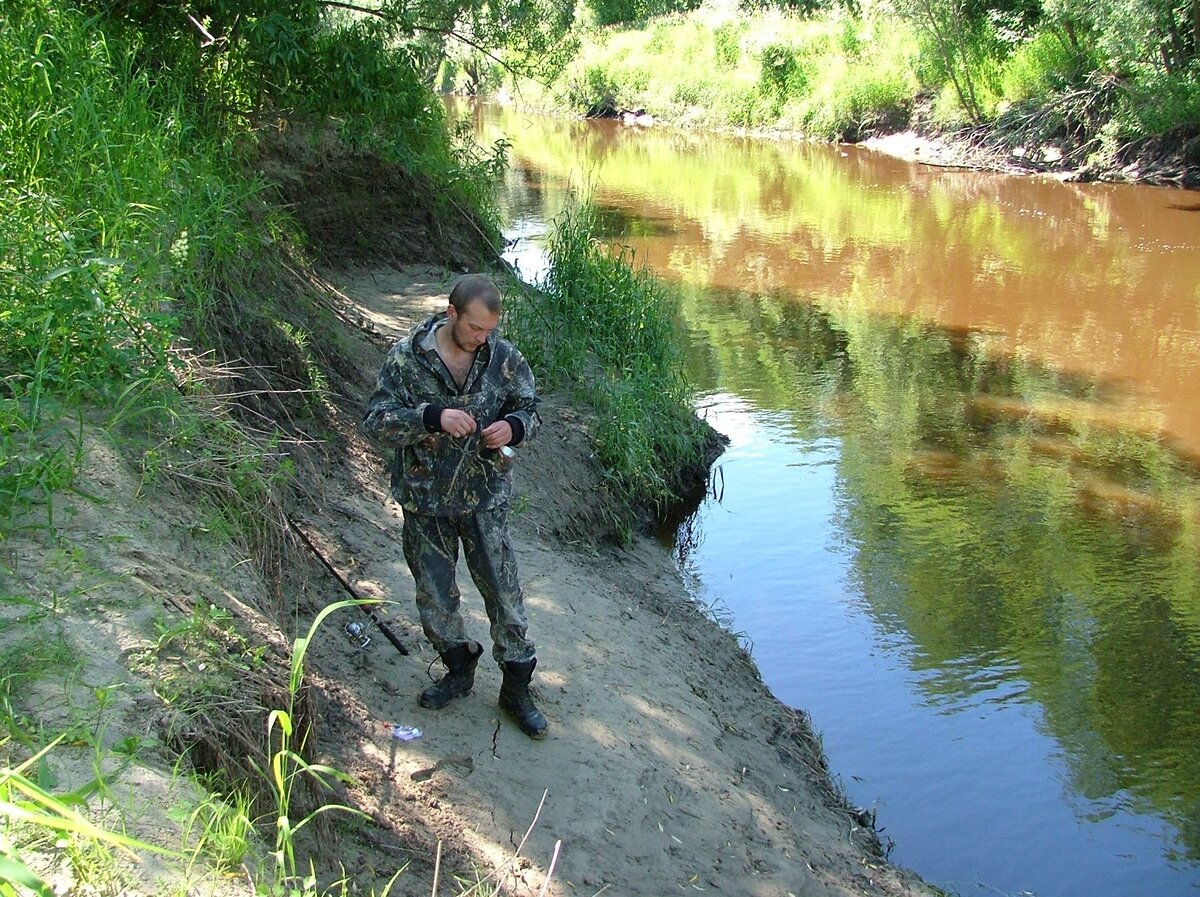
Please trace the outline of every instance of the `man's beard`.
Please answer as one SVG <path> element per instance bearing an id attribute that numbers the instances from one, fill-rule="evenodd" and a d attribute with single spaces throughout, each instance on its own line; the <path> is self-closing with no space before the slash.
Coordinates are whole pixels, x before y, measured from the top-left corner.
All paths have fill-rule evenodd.
<path id="1" fill-rule="evenodd" d="M 450 333 L 452 340 L 457 347 L 464 352 L 471 353 L 477 351 L 478 346 L 468 346 L 460 339 L 458 331 L 459 326 L 458 322 L 453 322 Z"/>

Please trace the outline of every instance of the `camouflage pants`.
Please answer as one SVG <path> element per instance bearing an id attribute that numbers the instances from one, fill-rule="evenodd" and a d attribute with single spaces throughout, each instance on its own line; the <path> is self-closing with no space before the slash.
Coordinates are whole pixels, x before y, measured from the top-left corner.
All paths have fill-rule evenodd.
<path id="1" fill-rule="evenodd" d="M 402 536 L 404 555 L 416 584 L 416 602 L 424 632 L 439 653 L 468 641 L 460 611 L 460 592 L 455 579 L 459 543 L 461 539 L 469 572 L 484 601 L 490 624 L 493 657 L 497 662 L 530 660 L 534 655 L 534 644 L 526 638 L 527 624 L 515 556 L 507 530 L 507 508 L 454 517 L 424 515 L 405 509 Z"/>

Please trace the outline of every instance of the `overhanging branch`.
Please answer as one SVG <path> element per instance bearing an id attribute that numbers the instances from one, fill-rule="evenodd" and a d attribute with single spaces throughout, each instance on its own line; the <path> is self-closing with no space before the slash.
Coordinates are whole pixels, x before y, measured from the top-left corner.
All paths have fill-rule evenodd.
<path id="1" fill-rule="evenodd" d="M 551 86 L 535 75 L 535 65 L 516 66 L 499 56 L 496 51 L 484 45 L 475 39 L 453 27 L 438 27 L 423 25 L 407 20 L 385 9 L 365 7 L 345 0 L 320 0 L 323 6 L 367 15 L 414 32 L 450 38 L 477 51 L 512 74 L 533 79 L 547 87 Z"/>

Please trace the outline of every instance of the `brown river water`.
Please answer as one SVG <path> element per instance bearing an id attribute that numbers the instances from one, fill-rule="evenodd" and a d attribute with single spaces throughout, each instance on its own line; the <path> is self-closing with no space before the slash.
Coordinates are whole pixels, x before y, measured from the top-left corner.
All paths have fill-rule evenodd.
<path id="1" fill-rule="evenodd" d="M 602 236 L 677 289 L 697 407 L 731 439 L 707 498 L 673 529 L 668 540 L 697 599 L 741 636 L 779 699 L 810 712 L 841 784 L 854 801 L 872 808 L 894 859 L 953 892 L 1054 895 L 1200 895 L 1200 413 L 1200 196 L 1161 188 L 1078 184 L 922 166 L 867 150 L 546 118 L 482 106 L 470 113 L 481 141 L 510 140 L 511 166 L 505 189 L 512 260 L 532 279 L 545 268 L 544 237 L 573 195 L 589 191 L 599 210 Z"/>

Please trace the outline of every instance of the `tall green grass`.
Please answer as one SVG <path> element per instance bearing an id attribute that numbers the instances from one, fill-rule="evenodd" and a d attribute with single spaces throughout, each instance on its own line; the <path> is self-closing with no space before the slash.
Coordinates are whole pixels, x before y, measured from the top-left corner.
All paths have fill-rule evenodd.
<path id="1" fill-rule="evenodd" d="M 518 86 L 521 96 L 539 104 L 579 109 L 641 109 L 666 120 L 694 126 L 798 131 L 825 138 L 860 132 L 869 123 L 901 120 L 917 89 L 914 60 L 920 48 L 913 32 L 901 24 L 852 17 L 840 11 L 810 18 L 776 9 L 734 14 L 727 8 L 713 6 L 652 21 L 644 29 L 618 28 L 596 30 L 586 36 L 579 58 L 568 67 L 549 94 L 526 82 Z"/>
<path id="2" fill-rule="evenodd" d="M 549 248 L 551 270 L 542 290 L 511 305 L 506 316 L 506 333 L 520 345 L 546 388 L 568 388 L 596 412 L 592 435 L 610 492 L 621 497 L 628 513 L 613 522 L 621 534 L 628 537 L 641 511 L 662 507 L 677 498 L 681 473 L 693 471 L 705 463 L 711 432 L 694 416 L 691 388 L 683 372 L 682 347 L 676 296 L 635 260 L 627 248 L 602 244 L 593 238 L 596 209 L 585 203 L 568 208 L 556 220 Z"/>
<path id="3" fill-rule="evenodd" d="M 61 842 L 103 857 L 107 865 L 111 863 L 111 850 L 121 850 L 128 856 L 134 856 L 133 851 L 168 851 L 94 824 L 82 810 L 89 796 L 105 786 L 99 774 L 96 779 L 68 792 L 54 792 L 38 773 L 46 756 L 62 738 L 61 737 L 15 766 L 0 766 L 0 897 L 18 897 L 25 894 L 50 897 L 56 893 L 48 880 L 31 866 L 21 846 L 22 838 L 16 837 L 20 831 L 52 835 Z"/>
<path id="4" fill-rule="evenodd" d="M 185 324 L 198 334 L 211 324 L 212 303 L 224 271 L 246 257 L 261 229 L 248 227 L 245 209 L 258 187 L 237 175 L 221 138 L 206 135 L 189 120 L 186 93 L 165 76 L 155 81 L 136 69 L 133 50 L 114 45 L 79 12 L 47 3 L 22 3 L 0 15 L 0 141 L 5 147 L 4 177 L 0 185 L 0 309 L 0 418 L 6 423 L 0 443 L 0 539 L 20 512 L 70 482 L 74 464 L 57 432 L 84 402 L 95 408 L 110 406 L 136 381 L 148 386 L 147 402 L 171 402 L 173 345 Z"/>
<path id="5" fill-rule="evenodd" d="M 256 193 L 256 184 L 237 176 L 221 139 L 204 133 L 191 120 L 186 92 L 168 77 L 151 78 L 137 68 L 134 50 L 113 43 L 72 9 L 36 4 L 23 15 L 7 16 L 0 26 L 0 136 L 6 147 L 3 199 L 7 213 L 0 225 L 0 247 L 3 251 L 1 363 L 9 371 L 29 371 L 40 356 L 43 385 L 57 392 L 98 389 L 136 374 L 160 368 L 180 317 L 202 317 L 223 264 L 250 251 L 253 232 L 240 208 Z"/>
<path id="6" fill-rule="evenodd" d="M 311 707 L 303 698 L 305 656 L 316 632 L 329 615 L 358 602 L 342 601 L 327 605 L 293 644 L 282 706 L 265 712 L 264 762 L 256 771 L 272 806 L 262 818 L 254 819 L 254 803 L 244 783 L 229 788 L 229 798 L 203 788 L 179 825 L 180 846 L 165 845 L 159 831 L 151 842 L 126 832 L 125 808 L 115 794 L 139 747 L 137 736 L 107 747 L 103 719 L 110 688 L 94 688 L 97 704 L 93 726 L 76 725 L 38 749 L 43 736 L 36 720 L 14 705 L 13 694 L 26 680 L 62 671 L 64 646 L 40 646 L 11 653 L 30 654 L 28 677 L 8 666 L 0 679 L 0 897 L 52 897 L 57 891 L 46 871 L 48 858 L 59 857 L 70 867 L 80 893 L 125 893 L 132 867 L 145 852 L 156 852 L 163 880 L 176 882 L 169 893 L 193 892 L 188 884 L 214 863 L 218 871 L 236 871 L 250 879 L 256 893 L 280 897 L 313 897 L 365 892 L 347 879 L 320 885 L 312 858 L 316 839 L 300 837 L 306 828 L 330 812 L 366 816 L 353 807 L 312 796 L 324 794 L 332 783 L 351 781 L 341 770 L 307 760 L 305 740 L 311 733 Z M 55 751 L 81 747 L 93 753 L 93 779 L 69 790 L 56 787 Z M 194 640 L 195 657 L 220 658 L 225 646 L 211 639 L 209 611 L 199 611 L 195 619 L 167 637 Z M 256 855 L 255 825 L 275 832 L 269 857 Z M 392 880 L 379 894 L 386 895 L 407 864 L 401 863 Z M 225 785 L 219 776 L 208 776 L 205 785 Z M 146 826 L 134 820 L 132 829 Z"/>

